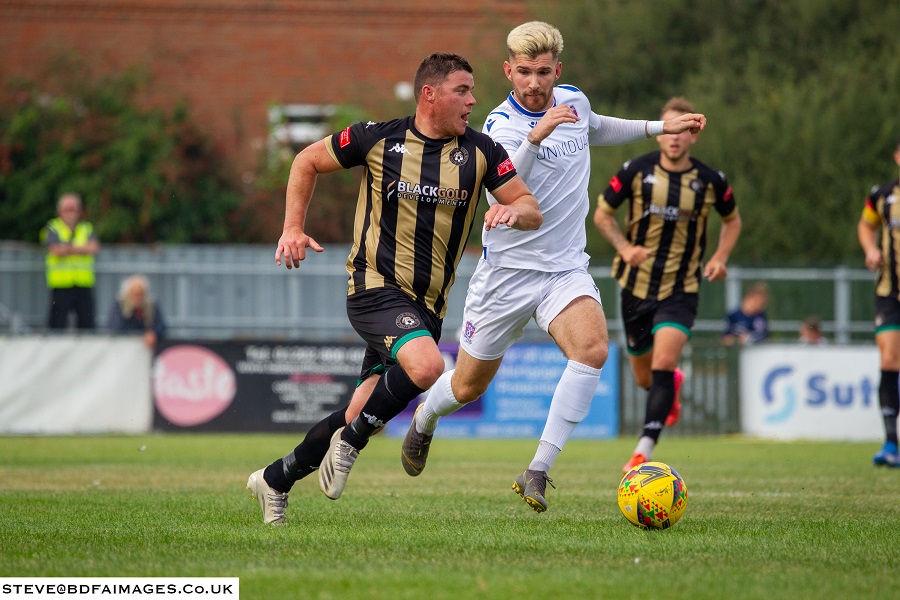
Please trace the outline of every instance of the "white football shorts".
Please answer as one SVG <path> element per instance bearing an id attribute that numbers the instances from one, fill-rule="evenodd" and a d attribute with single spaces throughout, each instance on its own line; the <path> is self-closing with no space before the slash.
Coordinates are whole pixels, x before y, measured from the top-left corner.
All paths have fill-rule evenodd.
<path id="1" fill-rule="evenodd" d="M 506 350 L 522 336 L 529 319 L 533 318 L 538 326 L 546 332 L 551 322 L 575 299 L 585 295 L 602 304 L 595 282 L 585 267 L 562 272 L 545 272 L 532 270 L 495 267 L 482 259 L 477 266 L 468 286 L 459 345 L 470 355 L 481 360 L 492 360 L 502 357 Z"/>

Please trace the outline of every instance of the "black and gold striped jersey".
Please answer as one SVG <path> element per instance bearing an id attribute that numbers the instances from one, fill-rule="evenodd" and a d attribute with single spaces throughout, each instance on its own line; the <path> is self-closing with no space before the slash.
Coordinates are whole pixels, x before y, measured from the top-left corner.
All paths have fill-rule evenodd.
<path id="1" fill-rule="evenodd" d="M 661 300 L 677 292 L 697 293 L 702 276 L 701 263 L 705 252 L 708 219 L 711 207 L 727 222 L 738 214 L 733 194 L 724 174 L 709 167 L 696 159 L 691 158 L 691 168 L 682 172 L 669 172 L 660 166 L 660 151 L 629 160 L 610 181 L 599 201 L 600 208 L 612 214 L 626 201 L 630 201 L 626 221 L 626 236 L 629 242 L 649 248 L 653 254 L 638 267 L 630 267 L 617 253 L 612 266 L 612 275 L 622 287 L 641 299 Z"/>
<path id="2" fill-rule="evenodd" d="M 472 227 L 482 187 L 495 191 L 507 183 L 517 174 L 506 151 L 488 136 L 467 128 L 464 135 L 447 139 L 429 139 L 416 130 L 413 116 L 382 123 L 357 123 L 325 139 L 326 149 L 342 167 L 364 166 L 355 216 L 352 248 L 346 265 L 349 276 L 349 294 L 369 289 L 387 287 L 399 289 L 424 304 L 441 319 L 445 314 L 447 297 Z"/>
<path id="3" fill-rule="evenodd" d="M 867 222 L 876 227 L 883 227 L 881 243 L 881 248 L 883 260 L 878 272 L 875 289 L 876 296 L 892 298 L 900 300 L 900 179 L 896 179 L 883 185 L 875 186 L 866 198 L 862 216 Z"/>

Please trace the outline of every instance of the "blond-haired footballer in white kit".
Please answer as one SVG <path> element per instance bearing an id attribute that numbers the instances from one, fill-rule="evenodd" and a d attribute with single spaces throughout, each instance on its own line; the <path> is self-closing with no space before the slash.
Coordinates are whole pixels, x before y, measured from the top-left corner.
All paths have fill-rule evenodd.
<path id="1" fill-rule="evenodd" d="M 545 494 L 550 468 L 577 424 L 586 416 L 608 354 L 608 331 L 597 288 L 587 269 L 585 221 L 589 210 L 588 188 L 591 145 L 617 145 L 665 133 L 704 128 L 704 115 L 684 115 L 670 121 L 625 120 L 593 114 L 588 98 L 574 86 L 554 86 L 561 73 L 562 36 L 556 28 L 543 22 L 529 22 L 511 30 L 507 40 L 509 59 L 503 67 L 514 88 L 506 100 L 489 115 L 482 130 L 507 150 L 517 170 L 537 198 L 544 218 L 542 227 L 535 231 L 493 230 L 483 234 L 484 251 L 468 288 L 456 369 L 445 372 L 432 387 L 425 403 L 419 406 L 401 449 L 405 471 L 414 477 L 422 472 L 439 417 L 450 414 L 483 394 L 499 368 L 505 351 L 520 337 L 530 318 L 550 335 L 568 359 L 567 366 L 555 390 L 537 452 L 527 470 L 514 481 L 513 488 L 537 513 L 547 509 Z"/>

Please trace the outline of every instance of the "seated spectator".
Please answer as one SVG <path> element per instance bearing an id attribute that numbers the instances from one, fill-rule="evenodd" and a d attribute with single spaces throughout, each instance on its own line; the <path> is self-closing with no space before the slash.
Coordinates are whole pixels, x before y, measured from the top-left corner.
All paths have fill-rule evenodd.
<path id="1" fill-rule="evenodd" d="M 768 338 L 768 319 L 765 311 L 768 303 L 768 286 L 763 282 L 756 282 L 746 293 L 739 307 L 728 313 L 722 335 L 722 340 L 725 345 L 730 346 L 735 344 L 748 345 L 762 342 Z"/>
<path id="2" fill-rule="evenodd" d="M 157 341 L 165 335 L 166 327 L 163 315 L 158 305 L 152 297 L 149 282 L 146 277 L 139 275 L 133 275 L 122 281 L 119 293 L 110 311 L 107 326 L 112 333 L 142 333 L 146 345 L 150 348 L 154 348 Z"/>
<path id="3" fill-rule="evenodd" d="M 798 341 L 802 344 L 807 345 L 822 345 L 828 343 L 828 339 L 822 334 L 820 321 L 817 317 L 811 316 L 802 321 L 799 331 L 799 337 Z"/>

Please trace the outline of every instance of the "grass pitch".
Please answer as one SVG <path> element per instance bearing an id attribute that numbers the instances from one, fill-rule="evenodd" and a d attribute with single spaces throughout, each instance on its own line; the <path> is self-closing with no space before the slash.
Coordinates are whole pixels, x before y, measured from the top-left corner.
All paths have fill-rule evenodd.
<path id="1" fill-rule="evenodd" d="M 627 523 L 615 504 L 621 466 L 632 450 L 633 440 L 570 441 L 551 472 L 557 489 L 548 489 L 549 512 L 537 515 L 510 489 L 513 479 L 529 464 L 537 441 L 435 440 L 427 470 L 418 478 L 407 477 L 399 462 L 399 439 L 377 436 L 359 457 L 342 498 L 334 503 L 319 493 L 315 475 L 298 483 L 291 494 L 286 527 L 267 527 L 244 485 L 249 474 L 295 447 L 301 436 L 164 434 L 135 437 L 0 437 L 0 577 L 200 576 L 239 577 L 242 598 L 613 598 L 886 598 L 900 587 L 900 469 L 873 468 L 870 460 L 878 444 L 762 442 L 730 437 L 664 438 L 654 459 L 669 463 L 684 477 L 689 493 L 687 512 L 670 531 L 641 531 Z"/>

